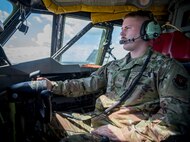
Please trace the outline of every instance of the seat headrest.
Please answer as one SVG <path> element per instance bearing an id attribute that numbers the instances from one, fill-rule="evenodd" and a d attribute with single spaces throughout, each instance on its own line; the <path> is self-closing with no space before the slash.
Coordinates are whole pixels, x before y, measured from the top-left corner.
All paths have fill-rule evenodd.
<path id="1" fill-rule="evenodd" d="M 190 38 L 186 37 L 182 32 L 176 31 L 175 32 L 169 33 L 163 33 L 156 39 L 152 42 L 153 49 L 161 53 L 177 60 L 181 62 L 189 62 L 190 60 Z"/>

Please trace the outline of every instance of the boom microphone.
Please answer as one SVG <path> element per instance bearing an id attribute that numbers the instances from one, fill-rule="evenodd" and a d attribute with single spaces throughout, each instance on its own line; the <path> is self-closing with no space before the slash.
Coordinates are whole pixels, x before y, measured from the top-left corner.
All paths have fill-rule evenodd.
<path id="1" fill-rule="evenodd" d="M 122 39 L 118 42 L 121 44 L 125 44 L 133 42 L 136 42 L 134 41 L 141 37 L 142 36 L 140 36 L 136 38 L 126 39 L 127 40 Z"/>

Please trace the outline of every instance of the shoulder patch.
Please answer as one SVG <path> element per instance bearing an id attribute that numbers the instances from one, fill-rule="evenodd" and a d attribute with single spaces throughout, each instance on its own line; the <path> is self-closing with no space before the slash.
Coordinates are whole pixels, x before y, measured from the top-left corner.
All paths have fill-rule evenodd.
<path id="1" fill-rule="evenodd" d="M 186 89 L 187 87 L 187 83 L 188 79 L 185 77 L 179 74 L 177 74 L 173 80 L 173 84 L 179 89 Z"/>

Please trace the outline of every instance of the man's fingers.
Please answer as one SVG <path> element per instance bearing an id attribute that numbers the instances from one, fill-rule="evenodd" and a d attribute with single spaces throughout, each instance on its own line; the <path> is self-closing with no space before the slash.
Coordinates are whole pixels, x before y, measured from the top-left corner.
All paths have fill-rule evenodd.
<path id="1" fill-rule="evenodd" d="M 37 80 L 47 80 L 43 77 L 38 77 Z"/>

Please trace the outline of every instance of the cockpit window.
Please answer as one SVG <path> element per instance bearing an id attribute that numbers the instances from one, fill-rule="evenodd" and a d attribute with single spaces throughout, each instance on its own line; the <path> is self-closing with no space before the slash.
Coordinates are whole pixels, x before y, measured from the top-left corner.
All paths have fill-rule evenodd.
<path id="1" fill-rule="evenodd" d="M 106 41 L 107 28 L 103 26 L 93 26 L 89 29 L 87 28 L 90 23 L 91 22 L 79 19 L 66 17 L 66 21 L 65 28 L 63 46 L 60 53 L 56 56 L 56 60 L 62 64 L 82 64 L 80 65 L 87 64 L 96 64 L 100 65 L 100 61 L 102 57 L 104 45 Z M 122 47 L 123 46 L 119 44 L 121 27 L 119 26 L 114 26 L 114 28 L 112 36 L 111 42 L 110 49 L 107 50 L 111 52 L 106 52 L 106 56 L 105 56 L 103 64 L 115 59 L 119 59 L 123 57 L 127 54 Z M 75 41 L 73 37 L 77 36 L 78 35 L 81 37 Z M 67 49 L 67 45 L 69 45 L 72 44 L 72 46 Z M 85 33 L 86 34 L 80 36 L 81 33 Z"/>
<path id="2" fill-rule="evenodd" d="M 33 13 L 28 17 L 27 21 L 24 22 L 25 28 L 22 32 L 18 29 L 15 34 L 8 41 L 3 47 L 6 54 L 12 64 L 16 64 L 29 61 L 50 57 L 51 40 L 52 22 L 52 15 L 38 14 L 33 14 Z"/>
<path id="3" fill-rule="evenodd" d="M 129 52 L 123 49 L 123 45 L 119 44 L 119 40 L 122 38 L 120 37 L 121 27 L 119 26 L 114 26 L 113 32 L 112 35 L 112 45 L 111 43 L 110 48 L 109 50 L 111 51 L 107 52 L 104 60 L 104 64 L 108 63 L 108 62 L 116 59 L 120 59 L 124 57 L 124 56 Z M 110 52 L 112 53 L 110 54 L 109 52 Z"/>
<path id="4" fill-rule="evenodd" d="M 11 2 L 7 0 L 3 0 L 2 2 L 1 0 L 0 9 L 0 20 L 3 24 L 12 12 L 13 11 L 13 7 L 12 3 L 9 3 Z"/>
<path id="5" fill-rule="evenodd" d="M 90 22 L 91 21 L 84 20 L 68 17 L 67 16 L 65 21 L 66 21 L 64 33 L 63 47 L 66 47 L 69 41 L 72 45 L 72 46 L 65 51 L 61 53 L 58 59 L 57 60 L 62 64 L 96 64 L 97 53 L 101 39 L 102 33 L 104 29 L 93 27 L 83 35 L 81 35 L 79 36 L 79 40 L 74 41 L 73 38 L 73 37 L 77 36 Z M 72 42 L 73 39 L 73 45 L 71 42 Z"/>
<path id="6" fill-rule="evenodd" d="M 89 23 L 90 23 L 90 21 L 79 19 L 66 16 L 65 21 L 65 26 L 64 30 L 65 28 L 64 32 L 65 30 L 64 34 L 63 45 L 64 45 L 70 40 L 78 33 Z"/>
<path id="7" fill-rule="evenodd" d="M 104 29 L 98 28 L 93 27 L 93 28 L 89 31 L 82 37 L 78 41 L 73 44 L 71 48 L 70 48 L 65 52 L 62 55 L 60 61 L 63 64 L 96 64 L 97 53 L 101 39 L 101 36 Z"/>

